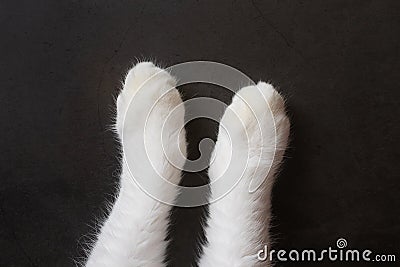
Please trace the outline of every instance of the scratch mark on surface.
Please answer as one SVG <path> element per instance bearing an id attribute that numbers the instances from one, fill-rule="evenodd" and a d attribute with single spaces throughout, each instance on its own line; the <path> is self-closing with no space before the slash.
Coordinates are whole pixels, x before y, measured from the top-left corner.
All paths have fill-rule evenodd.
<path id="1" fill-rule="evenodd" d="M 305 57 L 302 52 L 293 45 L 288 39 L 278 28 L 275 24 L 266 17 L 262 11 L 257 5 L 255 2 L 255 0 L 251 0 L 251 2 L 253 6 L 254 7 L 261 18 L 277 35 L 279 35 L 286 45 L 288 47 L 291 49 L 298 55 L 307 63 L 309 63 L 309 62 Z"/>
<path id="2" fill-rule="evenodd" d="M 111 61 L 113 60 L 120 50 L 125 42 L 129 32 L 130 32 L 132 28 L 135 23 L 131 23 L 126 29 L 122 35 L 122 37 L 118 45 L 114 50 L 111 56 L 104 62 L 100 77 L 97 86 L 96 90 L 97 108 L 97 119 L 100 130 L 103 130 L 104 128 L 101 118 L 100 111 L 100 90 L 103 83 L 103 78 L 106 71 L 106 68 Z M 102 145 L 104 153 L 106 153 L 104 146 L 104 136 L 103 138 Z M 146 6 L 144 5 L 139 13 L 142 14 Z"/>
<path id="3" fill-rule="evenodd" d="M 104 62 L 98 84 L 97 85 L 96 91 L 97 109 L 97 117 L 99 129 L 102 131 L 104 130 L 104 126 L 101 119 L 100 110 L 100 90 L 103 83 L 103 79 L 106 69 L 106 68 L 109 64 L 116 56 L 122 47 L 125 42 L 129 32 L 130 32 L 132 28 L 135 23 L 131 23 L 126 29 L 122 35 L 122 37 L 118 45 L 113 51 L 112 55 Z M 102 143 L 101 145 L 103 149 L 104 154 L 106 154 L 106 150 L 104 146 L 105 142 L 104 140 L 104 136 L 102 134 Z M 141 12 L 140 10 L 140 14 L 144 14 L 143 13 L 145 6 L 143 6 Z"/>
<path id="4" fill-rule="evenodd" d="M 103 129 L 103 125 L 101 121 L 100 111 L 99 96 L 99 92 L 103 82 L 103 78 L 105 73 L 105 70 L 108 65 L 115 57 L 118 53 L 126 39 L 128 33 L 132 27 L 132 25 L 130 25 L 125 31 L 121 39 L 121 40 L 116 49 L 114 49 L 113 53 L 106 61 L 103 65 L 101 73 L 101 76 L 98 83 L 96 93 L 97 91 L 97 113 L 99 126 L 101 130 Z"/>

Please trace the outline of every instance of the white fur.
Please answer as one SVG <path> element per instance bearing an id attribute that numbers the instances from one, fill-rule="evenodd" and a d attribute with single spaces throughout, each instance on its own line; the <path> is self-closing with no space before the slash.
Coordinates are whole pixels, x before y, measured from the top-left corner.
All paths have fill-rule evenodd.
<path id="1" fill-rule="evenodd" d="M 248 159 L 248 163 L 241 179 L 235 188 L 223 198 L 210 205 L 210 216 L 206 232 L 208 242 L 203 249 L 203 254 L 199 261 L 199 267 L 271 266 L 269 262 L 261 262 L 257 260 L 257 252 L 270 242 L 269 235 L 269 225 L 271 216 L 270 209 L 270 196 L 274 178 L 284 153 L 287 143 L 290 125 L 285 113 L 284 102 L 282 98 L 271 85 L 261 82 L 256 86 L 251 86 L 241 89 L 235 97 L 223 116 L 213 158 L 216 158 L 209 168 L 209 174 L 211 182 L 221 179 L 229 179 L 241 170 L 231 171 Z M 251 179 L 261 181 L 266 177 L 266 181 L 253 193 L 248 192 Z M 226 189 L 218 187 L 225 185 L 216 183 L 211 185 L 211 195 Z M 230 149 L 236 153 L 232 158 L 228 157 Z M 271 108 L 273 117 L 269 111 L 267 102 Z M 276 153 L 274 153 L 275 141 L 276 132 Z M 268 168 L 272 163 L 272 167 L 268 173 Z M 223 130 L 222 125 L 226 127 L 227 131 Z M 238 123 L 237 117 L 242 121 Z"/>
<path id="2" fill-rule="evenodd" d="M 167 244 L 165 240 L 171 206 L 157 201 L 142 191 L 132 179 L 131 174 L 152 179 L 155 171 L 144 164 L 150 158 L 154 168 L 160 175 L 175 184 L 179 183 L 184 162 L 179 159 L 178 142 L 184 156 L 186 155 L 185 133 L 183 128 L 184 118 L 184 108 L 177 109 L 177 114 L 163 126 L 167 115 L 182 102 L 179 93 L 175 88 L 176 82 L 168 73 L 156 67 L 151 62 L 143 62 L 135 66 L 127 75 L 124 87 L 117 100 L 116 130 L 123 143 L 124 152 L 119 194 L 108 218 L 103 225 L 86 263 L 86 267 L 109 267 L 164 266 L 164 257 Z M 269 262 L 257 262 L 257 253 L 265 244 L 269 244 L 270 198 L 272 185 L 287 144 L 290 125 L 286 115 L 283 100 L 271 85 L 261 82 L 256 86 L 242 88 L 235 97 L 222 118 L 220 129 L 209 172 L 211 182 L 228 179 L 240 172 L 242 164 L 247 162 L 242 178 L 226 196 L 210 205 L 210 216 L 206 231 L 207 243 L 204 247 L 199 263 L 199 267 L 270 266 Z M 153 184 L 154 192 L 168 202 L 173 202 L 178 193 L 176 189 L 160 184 L 155 180 Z M 211 184 L 211 193 L 213 197 L 226 190 L 226 184 L 216 183 Z M 261 181 L 267 178 L 253 194 L 248 191 L 251 181 Z M 142 151 L 138 143 L 144 138 L 150 145 L 146 151 Z M 160 139 L 162 128 L 168 139 L 163 149 Z M 168 155 L 178 166 L 173 167 L 164 154 Z M 156 100 L 170 89 L 174 88 L 161 98 L 161 102 Z M 141 93 L 139 101 L 130 102 Z M 147 121 L 145 134 L 141 127 Z M 273 117 L 269 111 L 267 102 L 271 108 Z M 155 102 L 154 110 L 149 112 Z M 157 74 L 156 78 L 146 81 Z"/>
<path id="3" fill-rule="evenodd" d="M 164 256 L 167 244 L 165 240 L 171 206 L 157 201 L 142 191 L 133 180 L 127 166 L 134 172 L 150 179 L 154 176 L 154 171 L 140 169 L 140 164 L 150 157 L 160 175 L 175 184 L 179 183 L 181 176 L 180 170 L 174 167 L 167 161 L 165 154 L 177 156 L 176 146 L 166 146 L 164 153 L 160 140 L 161 127 L 174 144 L 181 143 L 182 153 L 186 154 L 185 132 L 180 130 L 184 122 L 184 110 L 180 109 L 172 121 L 163 126 L 166 116 L 175 107 L 182 102 L 178 91 L 174 87 L 176 83 L 174 78 L 149 62 L 144 62 L 136 65 L 127 75 L 123 89 L 117 99 L 117 108 L 116 129 L 120 138 L 124 138 L 124 152 L 119 195 L 108 218 L 105 222 L 88 258 L 86 267 L 106 267 L 145 266 L 153 267 L 164 266 Z M 155 189 L 158 194 L 162 194 L 163 199 L 173 202 L 177 195 L 176 190 L 159 185 Z M 150 144 L 148 153 L 130 153 L 130 158 L 125 157 L 128 149 L 132 150 L 144 137 Z M 132 106 L 128 109 L 129 102 L 137 95 L 144 90 L 139 101 L 132 102 Z M 149 104 L 156 103 L 148 118 L 146 117 L 149 112 Z M 145 136 L 140 125 L 147 121 Z M 155 101 L 170 88 L 174 88 L 165 95 L 157 102 Z M 154 75 L 150 82 L 143 83 Z"/>

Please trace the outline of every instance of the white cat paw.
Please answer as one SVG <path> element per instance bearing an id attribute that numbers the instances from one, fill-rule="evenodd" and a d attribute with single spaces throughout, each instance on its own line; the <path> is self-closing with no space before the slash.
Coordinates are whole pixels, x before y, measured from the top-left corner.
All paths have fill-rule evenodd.
<path id="1" fill-rule="evenodd" d="M 238 116 L 247 130 L 258 124 L 260 127 L 264 127 L 267 122 L 265 117 L 273 114 L 275 119 L 277 117 L 285 116 L 284 100 L 274 88 L 269 84 L 260 81 L 257 85 L 244 87 L 234 96 L 232 103 L 228 108 L 230 109 Z"/>
<path id="2" fill-rule="evenodd" d="M 170 113 L 172 109 L 182 102 L 179 92 L 175 89 L 176 83 L 176 79 L 166 71 L 156 66 L 151 62 L 141 62 L 134 66 L 128 73 L 125 80 L 123 88 L 117 99 L 117 105 L 116 128 L 117 132 L 121 136 L 123 130 L 132 129 L 147 120 L 152 116 L 159 116 L 164 117 Z"/>
<path id="3" fill-rule="evenodd" d="M 287 144 L 290 127 L 290 123 L 285 111 L 284 99 L 280 95 L 271 85 L 260 81 L 257 85 L 245 87 L 237 92 L 221 120 L 220 131 L 215 151 L 215 156 L 218 168 L 212 169 L 214 177 L 219 177 L 225 175 L 231 176 L 237 173 L 248 173 L 243 177 L 250 177 L 246 183 L 250 183 L 252 188 L 259 186 L 267 175 L 269 170 L 280 162 Z M 226 157 L 227 151 L 231 151 L 231 158 Z M 252 183 L 253 177 L 256 178 Z"/>

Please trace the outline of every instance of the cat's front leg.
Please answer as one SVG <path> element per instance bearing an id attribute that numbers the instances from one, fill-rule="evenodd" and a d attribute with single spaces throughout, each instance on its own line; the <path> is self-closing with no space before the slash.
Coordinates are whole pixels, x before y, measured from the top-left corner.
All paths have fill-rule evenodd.
<path id="1" fill-rule="evenodd" d="M 234 97 L 232 103 L 227 109 L 221 121 L 216 145 L 214 151 L 214 160 L 211 164 L 209 170 L 211 193 L 210 215 L 206 231 L 207 243 L 204 247 L 199 263 L 200 267 L 237 267 L 270 266 L 270 261 L 260 261 L 257 256 L 259 250 L 270 244 L 269 233 L 269 225 L 271 216 L 270 207 L 270 201 L 272 185 L 288 141 L 290 124 L 285 112 L 284 101 L 271 85 L 261 82 L 256 85 L 243 88 Z"/>
<path id="2" fill-rule="evenodd" d="M 186 156 L 186 149 L 184 123 L 184 109 L 180 95 L 175 87 L 176 81 L 169 73 L 157 67 L 152 62 L 141 62 L 128 72 L 124 86 L 117 100 L 117 107 L 116 130 L 122 144 L 122 169 L 119 194 L 109 216 L 103 225 L 85 266 L 116 266 L 120 267 L 129 266 L 164 266 L 164 256 L 167 244 L 166 237 L 169 213 L 177 194 L 177 189 L 174 185 L 178 184 L 181 178 L 181 172 Z"/>

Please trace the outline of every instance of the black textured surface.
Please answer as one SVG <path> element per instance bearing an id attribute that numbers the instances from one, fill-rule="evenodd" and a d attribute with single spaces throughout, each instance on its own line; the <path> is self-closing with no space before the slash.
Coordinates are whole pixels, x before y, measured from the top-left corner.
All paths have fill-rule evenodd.
<path id="1" fill-rule="evenodd" d="M 400 5 L 398 1 L 259 1 L 63 1 L 1 1 L 0 6 L 1 31 L 0 102 L 2 129 L 0 144 L 1 179 L 0 192 L 0 266 L 70 266 L 83 255 L 80 247 L 96 217 L 100 216 L 106 200 L 111 198 L 118 176 L 117 145 L 107 128 L 111 121 L 113 100 L 123 76 L 135 59 L 156 59 L 165 66 L 191 60 L 213 60 L 236 67 L 255 79 L 271 80 L 287 98 L 293 126 L 291 147 L 273 193 L 275 248 L 323 248 L 334 245 L 338 237 L 347 238 L 350 247 L 371 249 L 378 253 L 396 254 L 399 262 L 400 216 L 399 147 L 399 61 Z M 177 209 L 174 213 L 173 241 L 169 253 L 172 266 L 188 266 L 194 258 L 194 244 L 201 232 L 199 219 L 200 209 Z M 215 126 L 203 121 L 188 128 L 191 144 L 200 137 L 198 127 L 213 135 Z M 228 102 L 230 96 L 222 90 L 214 89 L 186 92 L 184 96 L 199 95 L 213 96 Z M 365 266 L 365 263 L 352 263 L 347 266 Z M 367 266 L 397 266 L 373 263 Z M 299 264 L 279 264 L 279 266 L 295 266 Z M 343 262 L 328 266 L 344 266 Z"/>

